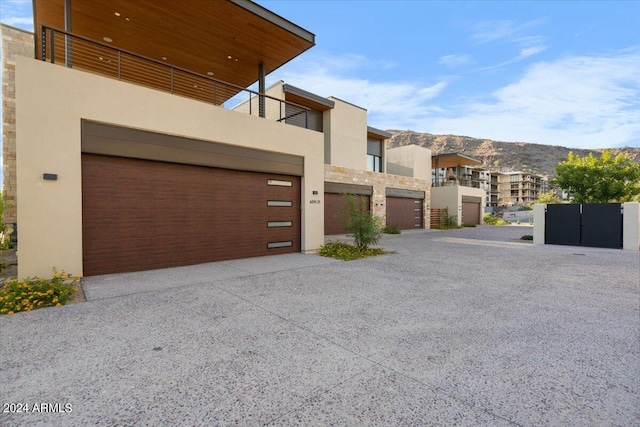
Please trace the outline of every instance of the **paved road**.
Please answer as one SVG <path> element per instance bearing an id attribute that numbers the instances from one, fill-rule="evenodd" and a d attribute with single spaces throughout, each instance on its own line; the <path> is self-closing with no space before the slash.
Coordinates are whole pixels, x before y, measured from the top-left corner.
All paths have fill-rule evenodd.
<path id="1" fill-rule="evenodd" d="M 640 425 L 640 254 L 615 250 L 554 246 L 535 246 L 515 240 L 523 234 L 532 234 L 530 227 L 482 227 L 474 229 L 414 232 L 385 237 L 382 244 L 396 254 L 343 263 L 311 255 L 296 254 L 86 280 L 89 302 L 0 317 L 0 402 L 5 403 L 70 403 L 72 413 L 0 414 L 0 425 L 84 426 L 269 425 L 558 425 L 567 426 Z"/>

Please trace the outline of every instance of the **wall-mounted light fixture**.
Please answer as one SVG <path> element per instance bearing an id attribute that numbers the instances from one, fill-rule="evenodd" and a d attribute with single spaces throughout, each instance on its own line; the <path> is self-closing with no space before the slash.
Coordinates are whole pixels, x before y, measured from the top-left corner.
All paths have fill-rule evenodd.
<path id="1" fill-rule="evenodd" d="M 46 180 L 52 180 L 54 181 L 58 179 L 58 175 L 57 174 L 49 173 L 44 173 L 43 175 L 43 179 Z"/>
<path id="2" fill-rule="evenodd" d="M 317 190 L 313 190 L 312 193 L 314 195 L 318 195 L 318 191 Z"/>

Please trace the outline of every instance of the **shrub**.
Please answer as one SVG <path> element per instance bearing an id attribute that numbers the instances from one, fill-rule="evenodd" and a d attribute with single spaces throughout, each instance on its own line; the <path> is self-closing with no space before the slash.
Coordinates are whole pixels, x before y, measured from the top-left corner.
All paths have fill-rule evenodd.
<path id="1" fill-rule="evenodd" d="M 401 231 L 394 225 L 387 224 L 382 231 L 386 234 L 401 234 Z"/>
<path id="2" fill-rule="evenodd" d="M 60 306 L 66 304 L 70 296 L 75 292 L 79 277 L 75 277 L 63 271 L 58 273 L 54 267 L 53 272 L 54 274 L 52 279 L 34 278 L 29 278 L 22 280 L 13 279 L 5 282 L 0 292 L 0 314 L 12 314 L 22 311 L 29 311 L 40 308 L 54 306 Z"/>
<path id="3" fill-rule="evenodd" d="M 462 227 L 467 227 L 469 228 L 476 227 L 476 224 L 470 223 L 463 223 Z"/>
<path id="4" fill-rule="evenodd" d="M 461 228 L 458 224 L 457 219 L 457 215 L 451 215 L 453 216 L 448 216 L 445 220 L 443 224 L 442 224 L 437 228 L 442 229 L 457 229 Z"/>
<path id="5" fill-rule="evenodd" d="M 374 214 L 365 208 L 363 199 L 359 199 L 359 203 L 356 202 L 356 196 L 348 194 L 344 195 L 347 205 L 347 210 L 346 215 L 345 228 L 349 236 L 354 238 L 356 246 L 364 251 L 371 246 L 377 244 L 383 233 L 382 218 L 372 215 Z"/>
<path id="6" fill-rule="evenodd" d="M 485 214 L 487 215 L 484 215 L 483 220 L 485 225 L 506 225 L 510 224 L 509 222 L 502 219 L 497 216 L 489 214 Z"/>
<path id="7" fill-rule="evenodd" d="M 319 253 L 321 256 L 330 257 L 346 261 L 351 260 L 380 255 L 387 253 L 381 248 L 363 248 L 346 243 L 340 242 L 329 242 L 322 246 Z"/>
<path id="8" fill-rule="evenodd" d="M 524 235 L 519 239 L 523 240 L 532 241 L 533 239 L 533 235 Z"/>

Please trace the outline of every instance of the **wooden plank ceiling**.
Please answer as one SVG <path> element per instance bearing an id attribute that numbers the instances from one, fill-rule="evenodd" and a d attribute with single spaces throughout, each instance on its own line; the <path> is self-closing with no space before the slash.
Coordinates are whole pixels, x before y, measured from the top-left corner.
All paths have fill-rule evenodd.
<path id="1" fill-rule="evenodd" d="M 258 80 L 258 66 L 262 62 L 268 74 L 314 45 L 314 35 L 290 22 L 253 3 L 242 0 L 190 0 L 186 1 L 164 0 L 71 0 L 71 32 L 104 43 L 106 37 L 111 40 L 110 45 L 204 75 L 212 72 L 214 78 L 246 88 Z M 34 0 L 36 40 L 40 42 L 40 24 L 64 30 L 64 0 Z"/>
<path id="2" fill-rule="evenodd" d="M 432 156 L 432 167 L 447 168 L 459 166 L 472 166 L 481 164 L 482 162 L 478 160 L 462 154 L 458 153 L 446 153 Z"/>

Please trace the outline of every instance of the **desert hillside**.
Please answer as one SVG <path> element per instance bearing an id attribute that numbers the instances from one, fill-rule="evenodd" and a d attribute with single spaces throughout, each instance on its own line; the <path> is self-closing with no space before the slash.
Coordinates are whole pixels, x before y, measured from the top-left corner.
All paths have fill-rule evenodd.
<path id="1" fill-rule="evenodd" d="M 571 150 L 577 155 L 586 156 L 591 152 L 598 156 L 603 150 L 570 149 L 566 147 L 518 142 L 506 142 L 452 135 L 437 135 L 410 131 L 388 130 L 393 136 L 388 142 L 388 148 L 412 144 L 419 145 L 431 149 L 433 154 L 438 154 L 450 152 L 459 152 L 482 161 L 485 167 L 500 171 L 521 170 L 546 175 L 552 178 L 555 173 L 555 167 L 561 161 L 566 160 L 568 154 Z M 636 161 L 640 161 L 640 148 L 626 147 L 611 150 L 617 153 L 624 152 Z"/>

